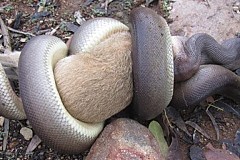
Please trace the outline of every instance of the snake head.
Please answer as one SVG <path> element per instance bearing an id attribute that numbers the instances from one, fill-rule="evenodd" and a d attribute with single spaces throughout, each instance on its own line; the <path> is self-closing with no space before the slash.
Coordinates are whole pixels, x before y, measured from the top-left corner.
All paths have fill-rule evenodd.
<path id="1" fill-rule="evenodd" d="M 187 41 L 187 37 L 177 36 L 172 36 L 173 49 L 174 61 L 174 76 L 175 82 L 183 81 L 187 80 L 193 76 L 197 71 L 199 67 L 199 62 L 200 62 L 199 58 L 195 56 L 196 57 L 189 56 L 188 52 L 185 46 L 185 42 Z"/>

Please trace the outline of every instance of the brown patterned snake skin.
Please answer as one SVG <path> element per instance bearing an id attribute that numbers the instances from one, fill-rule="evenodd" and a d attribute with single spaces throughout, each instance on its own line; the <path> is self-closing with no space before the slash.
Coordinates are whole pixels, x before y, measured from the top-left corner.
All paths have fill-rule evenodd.
<path id="1" fill-rule="evenodd" d="M 180 42 L 186 45 L 182 52 L 173 54 L 170 32 L 166 21 L 150 9 L 140 7 L 133 10 L 130 16 L 131 21 L 133 73 L 134 91 L 134 110 L 138 116 L 144 119 L 151 119 L 158 115 L 170 104 L 174 106 L 190 106 L 195 105 L 207 97 L 212 94 L 221 94 L 230 98 L 240 104 L 240 78 L 228 69 L 235 69 L 239 67 L 240 50 L 239 39 L 232 39 L 220 45 L 212 38 L 205 34 L 198 34 L 189 39 L 188 42 L 182 41 Z M 68 47 L 57 37 L 44 35 L 36 37 L 32 39 L 27 43 L 22 52 L 19 63 L 19 73 L 20 91 L 26 115 L 23 110 L 21 100 L 14 94 L 9 85 L 4 85 L 8 83 L 2 68 L 0 68 L 0 86 L 2 92 L 0 99 L 2 105 L 0 111 L 2 115 L 12 119 L 23 119 L 27 117 L 32 125 L 35 132 L 46 143 L 57 150 L 66 153 L 79 153 L 89 148 L 103 128 L 104 122 L 94 123 L 87 123 L 73 118 L 65 108 L 62 101 L 55 82 L 53 71 L 55 64 L 67 55 Z M 102 35 L 95 42 L 95 34 L 92 34 L 91 27 L 84 25 L 88 31 L 83 31 L 90 35 L 90 40 L 81 40 L 79 35 L 74 37 L 71 43 L 70 52 L 74 54 L 79 52 L 88 50 L 90 46 L 97 45 L 102 40 L 106 38 L 105 34 L 109 35 L 105 27 L 98 26 Z M 116 26 L 120 25 L 120 29 L 111 29 L 115 33 L 121 30 L 126 31 L 129 29 L 124 25 L 114 20 Z M 178 71 L 181 78 L 188 80 L 174 84 L 174 71 L 176 76 Z M 203 56 L 195 58 L 194 62 L 190 61 L 185 54 L 192 55 L 197 53 Z M 224 67 L 217 65 L 201 65 L 204 63 L 215 63 L 223 65 Z M 218 52 L 225 57 L 219 56 L 211 57 L 212 54 Z M 191 78 L 184 75 L 186 71 L 191 74 Z M 198 63 L 199 68 L 191 66 Z M 202 55 L 202 51 L 209 53 Z M 102 23 L 105 24 L 104 17 Z M 192 67 L 194 71 L 189 70 Z M 10 109 L 6 110 L 9 105 Z"/>

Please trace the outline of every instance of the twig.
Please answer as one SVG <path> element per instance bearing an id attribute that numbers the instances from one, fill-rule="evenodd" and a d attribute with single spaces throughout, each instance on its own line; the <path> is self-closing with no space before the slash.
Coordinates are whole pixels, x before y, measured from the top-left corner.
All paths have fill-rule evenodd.
<path id="1" fill-rule="evenodd" d="M 0 15 L 0 24 L 2 32 L 2 34 L 4 39 L 4 43 L 5 51 L 9 52 L 9 54 L 12 50 L 11 45 L 10 38 L 8 30 L 1 17 Z"/>
<path id="2" fill-rule="evenodd" d="M 208 107 L 212 107 L 218 110 L 223 111 L 225 110 L 217 106 L 212 104 L 208 104 Z M 217 102 L 216 100 L 215 102 Z"/>
<path id="3" fill-rule="evenodd" d="M 166 109 L 162 110 L 164 111 L 164 114 L 166 118 L 167 122 L 171 128 L 174 128 L 169 119 L 167 114 Z"/>
<path id="4" fill-rule="evenodd" d="M 209 110 L 209 108 L 212 106 L 209 105 L 206 110 L 206 112 L 210 119 L 213 125 L 216 132 L 216 135 L 217 139 L 215 140 L 219 140 L 219 136 L 220 138 L 219 133 L 219 129 L 214 117 L 213 116 Z"/>
<path id="5" fill-rule="evenodd" d="M 20 34 L 26 35 L 29 36 L 33 36 L 34 38 L 35 35 L 29 32 L 26 32 L 20 31 L 10 27 L 7 27 L 9 31 L 14 32 Z"/>
<path id="6" fill-rule="evenodd" d="M 8 135 L 9 131 L 9 119 L 5 118 L 4 125 L 4 129 L 3 142 L 3 151 L 5 151 L 7 146 Z"/>
<path id="7" fill-rule="evenodd" d="M 47 34 L 45 33 L 50 32 L 51 32 L 51 29 L 47 29 L 43 30 L 40 30 L 34 33 L 37 35 Z"/>
<path id="8" fill-rule="evenodd" d="M 53 28 L 51 32 L 47 32 L 46 34 L 48 35 L 52 35 L 60 28 L 61 24 L 59 25 L 57 25 L 54 29 Z"/>

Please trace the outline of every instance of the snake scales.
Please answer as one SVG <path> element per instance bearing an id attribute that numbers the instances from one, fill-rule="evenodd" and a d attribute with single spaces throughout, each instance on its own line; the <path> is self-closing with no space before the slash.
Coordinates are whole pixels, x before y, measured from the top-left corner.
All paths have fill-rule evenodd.
<path id="1" fill-rule="evenodd" d="M 240 78 L 228 69 L 218 65 L 201 65 L 204 63 L 216 63 L 232 69 L 239 67 L 240 51 L 240 40 L 236 38 L 225 42 L 223 45 L 219 45 L 214 39 L 205 34 L 196 35 L 185 42 L 184 54 L 180 54 L 172 55 L 172 47 L 169 29 L 165 20 L 149 9 L 145 8 L 138 8 L 133 10 L 130 16 L 131 20 L 133 73 L 134 91 L 134 110 L 139 117 L 146 119 L 150 119 L 160 114 L 165 107 L 169 104 L 177 106 L 190 106 L 198 103 L 211 94 L 222 94 L 231 98 L 240 104 Z M 82 122 L 72 117 L 64 107 L 57 89 L 53 74 L 53 68 L 58 61 L 66 56 L 68 48 L 60 39 L 52 36 L 39 36 L 32 39 L 27 43 L 22 52 L 19 63 L 19 73 L 20 91 L 24 106 L 24 110 L 20 99 L 11 90 L 2 68 L 1 68 L 1 91 L 3 91 L 0 98 L 2 106 L 0 110 L 2 115 L 12 119 L 22 119 L 26 118 L 25 112 L 34 130 L 40 137 L 44 141 L 57 150 L 67 153 L 78 153 L 83 151 L 89 147 L 103 128 L 103 122 L 95 123 L 88 123 Z M 83 39 L 78 41 L 79 35 L 75 36 L 71 43 L 70 52 L 75 53 L 87 50 L 89 46 L 97 45 L 102 40 L 109 37 L 112 33 L 107 32 L 100 24 L 100 32 L 104 34 L 96 41 L 93 32 L 89 31 L 90 41 Z M 112 19 L 102 18 L 102 22 L 106 28 L 105 20 L 115 23 L 115 29 L 111 28 L 114 33 L 129 30 L 126 26 Z M 194 54 L 198 54 L 202 56 L 195 57 L 194 62 L 188 60 Z M 181 81 L 182 76 L 185 81 L 174 84 L 174 76 L 181 78 L 176 78 L 175 81 Z M 220 55 L 213 57 L 210 55 L 220 51 Z M 88 25 L 84 25 L 84 30 L 91 29 Z M 99 19 L 97 17 L 93 22 L 98 24 Z M 194 63 L 200 67 L 192 67 Z M 192 74 L 186 76 L 184 72 Z M 6 109 L 9 105 L 12 109 Z M 208 54 L 203 54 L 206 50 Z M 191 67 L 194 71 L 189 70 Z"/>

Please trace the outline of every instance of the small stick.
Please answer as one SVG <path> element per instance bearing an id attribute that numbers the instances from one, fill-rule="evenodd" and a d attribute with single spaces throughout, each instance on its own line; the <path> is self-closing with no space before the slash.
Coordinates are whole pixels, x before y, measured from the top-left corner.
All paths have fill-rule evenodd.
<path id="1" fill-rule="evenodd" d="M 12 51 L 11 45 L 10 38 L 8 30 L 1 17 L 0 15 L 0 24 L 2 31 L 2 35 L 4 36 L 4 40 L 5 52 L 6 50 L 10 52 Z"/>
<path id="2" fill-rule="evenodd" d="M 35 33 L 36 35 L 40 35 L 44 34 L 48 32 L 51 32 L 51 29 L 46 29 L 44 30 L 40 30 Z"/>
<path id="3" fill-rule="evenodd" d="M 9 130 L 9 119 L 5 118 L 4 123 L 4 129 L 3 144 L 3 151 L 5 151 L 7 147 L 8 136 Z"/>
<path id="4" fill-rule="evenodd" d="M 26 32 L 20 31 L 10 27 L 7 27 L 9 31 L 14 32 L 16 33 L 25 35 L 34 37 L 35 35 L 29 32 Z"/>
<path id="5" fill-rule="evenodd" d="M 164 114 L 166 118 L 167 122 L 171 128 L 174 128 L 170 121 L 166 111 L 166 109 L 162 110 L 164 111 Z"/>
<path id="6" fill-rule="evenodd" d="M 208 106 L 206 110 L 207 115 L 208 115 L 213 125 L 216 132 L 216 140 L 219 140 L 220 135 L 219 132 L 219 128 L 215 120 L 215 119 L 209 110 L 209 108 L 212 106 Z"/>
<path id="7" fill-rule="evenodd" d="M 48 35 L 53 35 L 60 27 L 60 25 L 57 25 L 52 31 L 45 33 Z"/>

